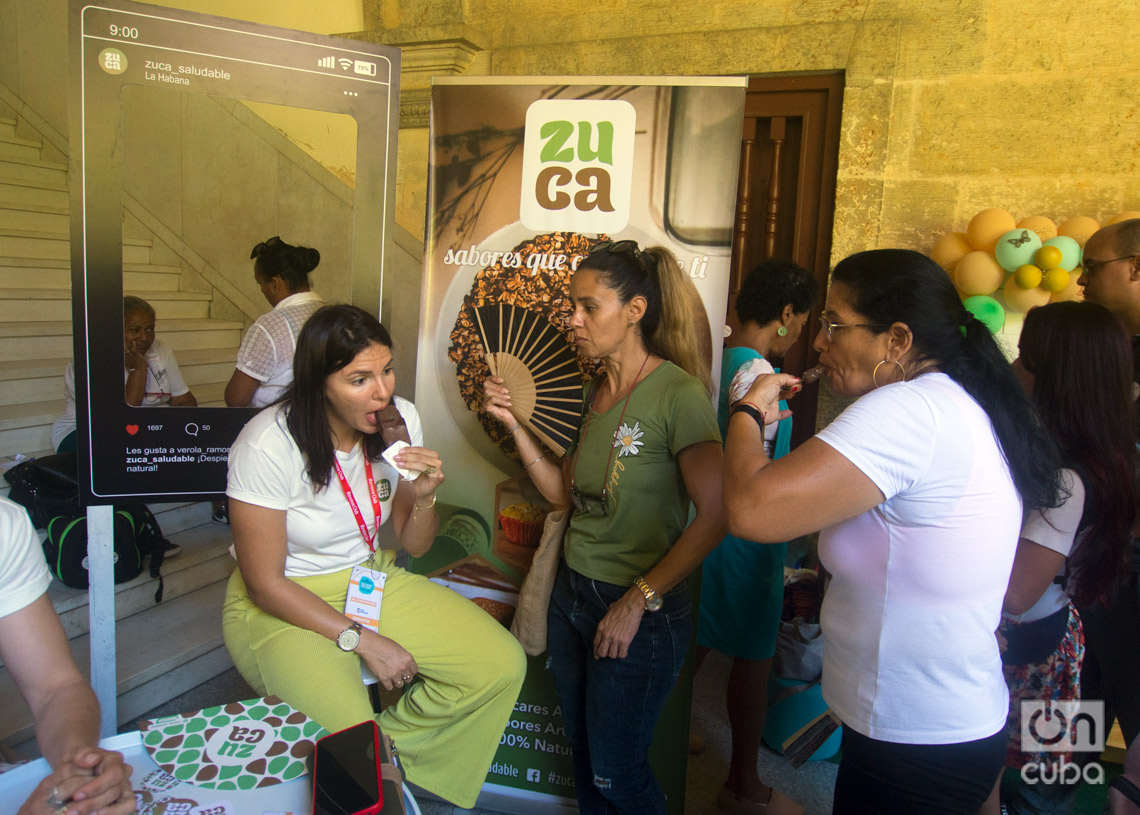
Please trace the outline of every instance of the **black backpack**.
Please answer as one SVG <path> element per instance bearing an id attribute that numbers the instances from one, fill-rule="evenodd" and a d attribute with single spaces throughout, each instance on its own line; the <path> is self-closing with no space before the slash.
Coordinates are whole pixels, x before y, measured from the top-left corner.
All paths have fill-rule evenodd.
<path id="1" fill-rule="evenodd" d="M 36 528 L 46 528 L 51 519 L 60 515 L 77 515 L 81 512 L 77 479 L 77 459 L 75 453 L 62 453 L 28 460 L 14 466 L 3 474 L 10 486 L 9 498 L 24 507 Z"/>
<path id="2" fill-rule="evenodd" d="M 154 602 L 161 602 L 164 584 L 160 571 L 164 556 L 164 538 L 156 518 L 145 504 L 137 503 L 114 507 L 113 534 L 114 580 L 116 584 L 132 580 L 142 572 L 144 558 L 149 558 L 150 577 L 159 579 Z M 89 589 L 87 546 L 87 518 L 82 513 L 52 517 L 47 524 L 47 537 L 43 543 L 44 554 L 52 574 L 68 587 L 79 589 Z"/>

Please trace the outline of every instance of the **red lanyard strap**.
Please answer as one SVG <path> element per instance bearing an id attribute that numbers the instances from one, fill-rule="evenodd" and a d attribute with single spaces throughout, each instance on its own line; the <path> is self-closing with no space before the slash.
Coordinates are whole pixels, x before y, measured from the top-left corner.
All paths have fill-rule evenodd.
<path id="1" fill-rule="evenodd" d="M 365 457 L 364 466 L 368 487 L 369 494 L 375 518 L 375 527 L 370 535 L 362 513 L 340 465 L 338 460 L 334 459 L 335 468 L 338 480 L 358 526 L 362 536 L 371 553 L 375 552 L 374 539 L 381 523 L 382 509 L 376 489 L 372 471 L 371 462 Z"/>

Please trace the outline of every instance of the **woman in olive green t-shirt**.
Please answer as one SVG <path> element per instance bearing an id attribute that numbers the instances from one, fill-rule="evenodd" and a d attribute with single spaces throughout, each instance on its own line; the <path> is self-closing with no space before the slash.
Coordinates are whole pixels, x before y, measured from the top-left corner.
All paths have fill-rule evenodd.
<path id="1" fill-rule="evenodd" d="M 508 425 L 533 482 L 553 505 L 574 507 L 547 621 L 551 666 L 573 752 L 579 810 L 584 815 L 613 812 L 646 815 L 665 814 L 665 797 L 647 762 L 655 724 L 679 673 L 692 633 L 691 605 L 684 580 L 723 536 L 720 437 L 709 393 L 708 363 L 700 358 L 692 306 L 697 296 L 672 254 L 660 246 L 641 251 L 633 240 L 594 245 L 571 279 L 574 340 L 584 355 L 605 362 L 600 384 L 590 386 L 579 436 L 560 462 L 550 460 L 533 435 L 512 418 L 510 395 L 496 376 L 485 382 L 484 410 Z M 693 523 L 688 523 L 690 500 L 697 510 Z"/>

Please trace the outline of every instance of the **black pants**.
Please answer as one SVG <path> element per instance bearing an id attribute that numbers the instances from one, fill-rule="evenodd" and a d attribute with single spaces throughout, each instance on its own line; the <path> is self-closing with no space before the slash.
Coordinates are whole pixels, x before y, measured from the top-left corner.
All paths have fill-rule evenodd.
<path id="1" fill-rule="evenodd" d="M 974 815 L 990 793 L 1003 765 L 1007 741 L 1004 727 L 991 737 L 969 742 L 938 745 L 899 744 L 871 739 L 845 727 L 843 731 L 842 756 L 835 787 L 833 815 L 922 815 L 926 813 L 965 815 Z"/>
<path id="2" fill-rule="evenodd" d="M 1114 716 L 1119 719 L 1125 742 L 1130 745 L 1140 732 L 1140 574 L 1133 570 L 1112 591 L 1104 604 L 1096 603 L 1079 609 L 1085 633 L 1086 652 L 1081 674 L 1081 696 L 1085 699 L 1104 699 L 1107 727 Z M 1133 540 L 1133 561 L 1140 560 L 1140 541 Z"/>

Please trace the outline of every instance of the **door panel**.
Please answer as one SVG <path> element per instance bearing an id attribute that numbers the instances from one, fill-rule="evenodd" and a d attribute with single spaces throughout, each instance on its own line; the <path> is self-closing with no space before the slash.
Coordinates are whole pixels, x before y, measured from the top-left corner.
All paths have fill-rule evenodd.
<path id="1" fill-rule="evenodd" d="M 828 277 L 834 207 L 843 80 L 842 73 L 780 77 L 755 77 L 750 80 L 746 99 L 727 322 L 734 332 L 739 326 L 733 306 L 743 278 L 754 264 L 771 257 L 791 259 L 814 273 L 825 292 Z M 798 374 L 815 364 L 818 356 L 812 348 L 820 305 L 812 308 L 807 327 L 794 347 L 778 363 L 787 372 Z M 792 405 L 796 415 L 793 437 L 793 446 L 814 435 L 818 387 L 809 387 Z"/>

